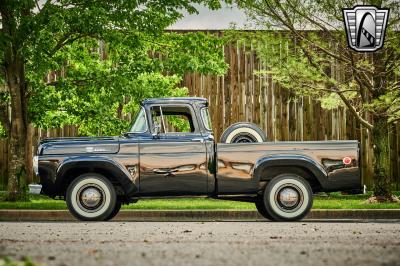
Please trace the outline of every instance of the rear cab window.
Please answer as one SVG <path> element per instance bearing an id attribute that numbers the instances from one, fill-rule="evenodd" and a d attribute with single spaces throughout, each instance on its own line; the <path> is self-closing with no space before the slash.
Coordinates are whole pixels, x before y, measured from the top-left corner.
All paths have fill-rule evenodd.
<path id="1" fill-rule="evenodd" d="M 191 109 L 187 106 L 180 106 L 168 105 L 166 106 L 152 106 L 150 110 L 151 114 L 151 119 L 152 123 L 160 125 L 161 132 L 166 134 L 183 133 L 196 133 L 196 127 L 193 121 L 193 115 Z"/>
<path id="2" fill-rule="evenodd" d="M 211 119 L 209 113 L 208 107 L 203 107 L 200 112 L 201 112 L 201 118 L 204 126 L 207 130 L 211 131 L 212 129 Z"/>

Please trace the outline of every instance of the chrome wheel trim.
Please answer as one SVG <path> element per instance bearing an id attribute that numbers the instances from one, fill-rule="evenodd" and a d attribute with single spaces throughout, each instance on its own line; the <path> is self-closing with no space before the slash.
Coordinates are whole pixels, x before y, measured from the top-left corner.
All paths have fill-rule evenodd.
<path id="1" fill-rule="evenodd" d="M 276 191 L 275 196 L 275 203 L 276 201 L 278 207 L 284 211 L 289 212 L 295 212 L 302 204 L 304 196 L 300 188 L 293 184 L 289 184 L 287 185 L 283 185 L 279 187 Z"/>
<path id="2" fill-rule="evenodd" d="M 309 194 L 307 189 L 303 183 L 295 179 L 287 178 L 288 179 L 283 179 L 279 181 L 274 185 L 270 191 L 269 195 L 266 195 L 266 200 L 268 200 L 270 206 L 274 213 L 284 218 L 288 219 L 297 217 L 303 214 L 307 209 L 308 205 L 312 199 Z M 280 188 L 284 187 L 286 186 L 296 186 L 303 195 L 303 199 L 294 210 L 287 210 L 281 207 L 276 200 L 276 195 Z"/>
<path id="3" fill-rule="evenodd" d="M 83 211 L 94 212 L 96 211 L 104 205 L 105 195 L 103 189 L 99 186 L 95 184 L 87 184 L 82 187 L 78 190 L 77 197 L 76 202 L 77 200 L 78 205 Z"/>
<path id="4" fill-rule="evenodd" d="M 72 190 L 70 195 L 71 199 L 71 205 L 75 212 L 84 217 L 89 218 L 95 218 L 100 216 L 106 212 L 109 208 L 111 203 L 111 192 L 107 185 L 103 181 L 98 178 L 94 177 L 88 177 L 83 179 L 76 183 Z M 80 207 L 79 197 L 78 191 L 83 187 L 89 186 L 88 185 L 92 186 L 95 185 L 102 189 L 104 193 L 104 197 L 101 206 L 100 206 L 94 210 L 89 210 L 85 208 Z"/>

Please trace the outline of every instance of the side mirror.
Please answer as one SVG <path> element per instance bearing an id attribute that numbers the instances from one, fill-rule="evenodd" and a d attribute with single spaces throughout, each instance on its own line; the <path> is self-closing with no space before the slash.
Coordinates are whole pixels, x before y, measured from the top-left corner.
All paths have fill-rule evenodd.
<path id="1" fill-rule="evenodd" d="M 160 134 L 161 128 L 160 124 L 156 123 L 154 123 L 153 128 L 153 134 L 152 132 L 153 137 L 156 137 Z"/>

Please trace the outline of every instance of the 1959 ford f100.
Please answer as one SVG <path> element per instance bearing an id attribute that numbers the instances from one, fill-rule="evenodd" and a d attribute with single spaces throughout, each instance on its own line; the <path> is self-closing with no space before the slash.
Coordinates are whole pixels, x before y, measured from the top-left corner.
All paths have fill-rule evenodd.
<path id="1" fill-rule="evenodd" d="M 303 219 L 312 207 L 313 193 L 321 192 L 344 191 L 351 193 L 363 193 L 359 164 L 360 147 L 358 141 L 266 142 L 266 135 L 256 125 L 249 123 L 237 123 L 226 129 L 221 138 L 221 143 L 216 143 L 211 127 L 207 100 L 200 98 L 165 98 L 144 100 L 130 131 L 119 137 L 73 138 L 46 139 L 41 141 L 34 159 L 34 170 L 40 178 L 40 184 L 30 185 L 31 189 L 51 197 L 65 199 L 71 213 L 80 220 L 110 220 L 117 214 L 122 204 L 128 204 L 144 198 L 176 197 L 180 196 L 191 197 L 199 196 L 240 201 L 254 202 L 261 215 L 268 219 L 276 221 L 290 221 Z"/>

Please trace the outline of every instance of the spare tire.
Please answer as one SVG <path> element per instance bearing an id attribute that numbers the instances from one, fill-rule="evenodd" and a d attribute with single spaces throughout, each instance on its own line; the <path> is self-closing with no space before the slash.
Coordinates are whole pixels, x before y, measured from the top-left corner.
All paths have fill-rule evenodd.
<path id="1" fill-rule="evenodd" d="M 256 125 L 252 123 L 244 122 L 240 122 L 232 125 L 227 128 L 223 133 L 220 139 L 221 143 L 246 143 L 259 142 L 263 142 L 267 141 L 266 134 Z"/>

